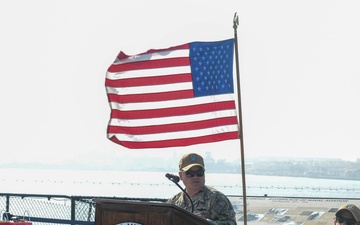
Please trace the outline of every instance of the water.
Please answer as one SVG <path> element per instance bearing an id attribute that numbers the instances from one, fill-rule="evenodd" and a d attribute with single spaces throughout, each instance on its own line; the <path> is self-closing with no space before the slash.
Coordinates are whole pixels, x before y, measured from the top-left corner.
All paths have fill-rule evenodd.
<path id="1" fill-rule="evenodd" d="M 48 170 L 26 169 L 0 169 L 0 192 L 5 193 L 38 194 L 70 195 L 91 196 L 131 197 L 138 198 L 168 198 L 181 190 L 178 187 L 165 177 L 166 172 L 142 172 L 71 170 Z M 340 198 L 359 198 L 360 194 L 360 181 L 290 177 L 246 175 L 246 192 L 247 196 L 264 196 L 309 197 Z M 206 173 L 206 184 L 214 187 L 228 195 L 242 196 L 242 179 L 240 174 L 222 174 Z M 183 186 L 180 180 L 180 185 Z"/>

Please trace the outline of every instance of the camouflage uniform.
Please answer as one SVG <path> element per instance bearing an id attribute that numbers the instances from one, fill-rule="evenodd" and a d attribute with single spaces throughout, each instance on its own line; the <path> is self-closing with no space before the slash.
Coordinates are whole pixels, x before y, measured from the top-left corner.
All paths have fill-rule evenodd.
<path id="1" fill-rule="evenodd" d="M 218 225 L 236 225 L 235 213 L 232 205 L 228 198 L 224 194 L 213 188 L 206 186 L 204 186 L 196 195 L 192 197 L 193 202 L 194 206 L 194 213 L 200 213 L 212 223 Z M 169 199 L 168 199 L 167 203 L 171 203 L 176 205 L 190 212 L 192 209 L 191 204 L 187 196 L 182 192 Z"/>

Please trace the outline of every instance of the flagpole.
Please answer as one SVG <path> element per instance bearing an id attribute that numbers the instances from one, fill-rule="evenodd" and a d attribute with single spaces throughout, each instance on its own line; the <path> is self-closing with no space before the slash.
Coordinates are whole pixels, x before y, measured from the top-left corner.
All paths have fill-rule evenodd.
<path id="1" fill-rule="evenodd" d="M 239 60 L 238 51 L 237 25 L 238 27 L 239 23 L 237 13 L 235 13 L 233 21 L 234 35 L 235 52 L 236 66 L 237 88 L 238 100 L 239 122 L 239 133 L 241 156 L 241 164 L 242 178 L 243 200 L 243 213 L 244 225 L 247 225 L 247 206 L 246 197 L 247 199 L 246 191 L 245 170 L 244 150 L 243 137 L 242 113 L 241 101 L 240 82 Z"/>

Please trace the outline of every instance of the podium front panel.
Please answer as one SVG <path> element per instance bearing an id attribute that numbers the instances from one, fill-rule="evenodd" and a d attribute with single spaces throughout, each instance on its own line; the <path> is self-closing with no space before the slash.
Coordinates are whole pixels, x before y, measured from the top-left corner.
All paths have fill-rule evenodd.
<path id="1" fill-rule="evenodd" d="M 144 202 L 101 199 L 93 199 L 96 203 L 95 221 L 95 225 L 114 225 L 123 223 L 126 224 L 156 225 L 210 225 L 211 223 L 184 210 L 174 205 L 165 203 Z"/>

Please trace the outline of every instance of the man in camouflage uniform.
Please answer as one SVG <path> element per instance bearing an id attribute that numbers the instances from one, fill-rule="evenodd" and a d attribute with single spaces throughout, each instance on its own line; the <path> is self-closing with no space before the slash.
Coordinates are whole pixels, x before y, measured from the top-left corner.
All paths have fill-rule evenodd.
<path id="1" fill-rule="evenodd" d="M 205 185 L 205 170 L 203 158 L 199 155 L 194 153 L 185 154 L 179 162 L 179 176 L 185 186 L 185 191 L 192 199 L 194 206 L 194 214 L 202 217 L 214 224 L 219 225 L 236 225 L 235 213 L 232 205 L 228 198 L 221 192 Z M 174 204 L 188 211 L 192 211 L 191 203 L 187 196 L 182 191 L 166 201 L 168 202 Z"/>

